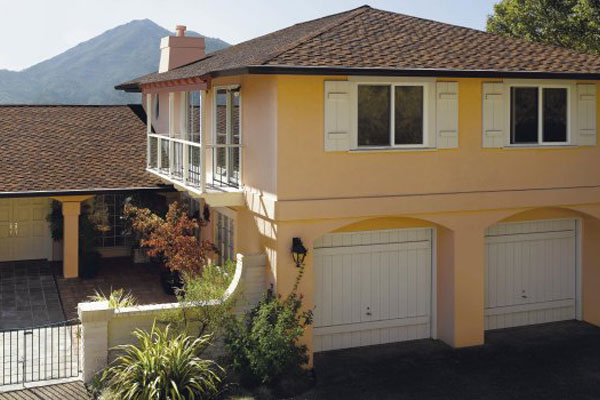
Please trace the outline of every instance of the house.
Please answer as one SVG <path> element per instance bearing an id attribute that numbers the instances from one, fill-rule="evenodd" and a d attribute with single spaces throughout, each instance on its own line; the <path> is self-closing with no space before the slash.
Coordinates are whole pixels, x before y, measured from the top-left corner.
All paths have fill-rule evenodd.
<path id="1" fill-rule="evenodd" d="M 136 192 L 160 193 L 165 196 L 174 189 L 145 171 L 145 115 L 142 106 L 78 106 L 60 105 L 42 106 L 20 105 L 1 105 L 0 110 L 0 212 L 0 262 L 20 260 L 45 259 L 63 262 L 63 274 L 65 278 L 77 278 L 79 271 L 79 217 L 84 201 L 94 198 L 105 206 L 109 228 L 101 233 L 98 251 L 105 257 L 130 256 L 130 245 L 123 234 L 120 209 L 125 197 Z M 63 217 L 63 243 L 53 241 L 47 219 L 51 211 L 52 200 L 60 201 Z"/>
<path id="2" fill-rule="evenodd" d="M 216 242 L 232 254 L 267 254 L 266 276 L 283 295 L 290 291 L 298 272 L 290 250 L 293 238 L 299 238 L 308 250 L 300 289 L 306 306 L 315 310 L 315 320 L 304 339 L 313 352 L 433 337 L 456 347 L 482 345 L 485 330 L 578 318 L 600 326 L 600 150 L 597 145 L 600 57 L 380 10 L 364 7 L 303 23 L 203 56 L 203 39 L 187 37 L 181 25 L 176 36 L 163 39 L 160 71 L 122 84 L 117 89 L 141 93 L 147 114 L 147 172 L 210 206 L 219 227 Z"/>

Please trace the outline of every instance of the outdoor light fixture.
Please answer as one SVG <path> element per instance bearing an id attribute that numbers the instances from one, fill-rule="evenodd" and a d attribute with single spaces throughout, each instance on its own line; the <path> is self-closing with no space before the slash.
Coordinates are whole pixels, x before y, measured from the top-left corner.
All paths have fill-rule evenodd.
<path id="1" fill-rule="evenodd" d="M 298 268 L 300 267 L 304 264 L 304 260 L 307 253 L 307 249 L 304 246 L 301 239 L 297 237 L 294 237 L 292 243 L 292 250 L 291 248 L 293 258 L 295 263 Z"/>

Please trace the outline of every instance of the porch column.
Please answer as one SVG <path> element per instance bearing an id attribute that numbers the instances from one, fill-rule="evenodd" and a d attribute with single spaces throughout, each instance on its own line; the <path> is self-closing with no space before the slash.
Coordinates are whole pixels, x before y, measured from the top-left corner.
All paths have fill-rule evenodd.
<path id="1" fill-rule="evenodd" d="M 62 213 L 64 217 L 63 251 L 63 276 L 66 278 L 74 278 L 78 277 L 79 261 L 78 262 L 79 250 L 79 217 L 81 210 L 81 203 L 78 201 L 62 201 Z"/>
<path id="2" fill-rule="evenodd" d="M 455 225 L 450 225 L 452 230 L 444 228 L 438 230 L 438 270 L 437 274 L 438 290 L 437 307 L 438 311 L 437 327 L 438 337 L 442 340 L 455 348 L 479 345 L 484 344 L 484 277 L 485 255 L 485 224 L 476 218 L 462 215 Z"/>

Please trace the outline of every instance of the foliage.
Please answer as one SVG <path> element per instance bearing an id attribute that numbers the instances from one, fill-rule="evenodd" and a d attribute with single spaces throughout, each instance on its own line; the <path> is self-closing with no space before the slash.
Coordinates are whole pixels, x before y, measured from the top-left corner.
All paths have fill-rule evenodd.
<path id="1" fill-rule="evenodd" d="M 136 299 L 131 292 L 125 293 L 124 289 L 117 289 L 115 290 L 111 290 L 110 294 L 106 295 L 102 290 L 95 290 L 95 294 L 88 297 L 90 301 L 97 302 L 104 301 L 108 301 L 110 308 L 116 309 L 125 307 L 134 306 L 138 303 Z"/>
<path id="2" fill-rule="evenodd" d="M 233 369 L 241 374 L 242 378 L 255 383 L 276 384 L 286 375 L 295 375 L 308 361 L 307 346 L 299 344 L 299 340 L 303 335 L 307 326 L 312 323 L 312 310 L 302 310 L 302 296 L 297 293 L 298 285 L 303 273 L 303 267 L 301 267 L 293 289 L 289 295 L 283 300 L 280 295 L 275 295 L 272 286 L 266 293 L 256 307 L 250 311 L 241 319 L 234 318 L 227 326 L 225 334 L 225 343 L 231 359 Z"/>
<path id="3" fill-rule="evenodd" d="M 96 275 L 100 267 L 101 256 L 96 250 L 100 231 L 108 224 L 107 219 L 107 214 L 94 208 L 95 201 L 81 203 L 81 214 L 79 218 L 79 275 L 84 278 L 91 278 Z"/>
<path id="4" fill-rule="evenodd" d="M 600 0 L 503 0 L 494 6 L 494 15 L 488 17 L 487 30 L 491 32 L 559 46 L 585 52 L 600 54 Z"/>
<path id="5" fill-rule="evenodd" d="M 166 322 L 179 332 L 201 336 L 209 333 L 213 335 L 218 334 L 229 319 L 236 300 L 234 296 L 224 298 L 225 293 L 233 278 L 236 266 L 234 262 L 227 262 L 223 267 L 212 264 L 208 264 L 203 270 L 201 275 L 187 273 L 183 275 L 183 288 L 178 292 L 177 297 L 181 307 L 178 311 L 168 313 L 161 317 L 162 322 Z"/>
<path id="6" fill-rule="evenodd" d="M 62 213 L 62 203 L 56 200 L 52 200 L 51 207 L 51 212 L 47 215 L 46 219 L 50 226 L 51 236 L 54 241 L 59 241 L 63 239 L 64 219 Z"/>
<path id="7" fill-rule="evenodd" d="M 130 225 L 141 237 L 140 243 L 142 247 L 147 247 L 149 256 L 160 258 L 166 267 L 171 271 L 192 274 L 199 274 L 208 263 L 210 254 L 214 251 L 214 246 L 208 241 L 198 239 L 197 232 L 205 223 L 187 215 L 184 208 L 175 202 L 169 205 L 167 215 L 163 218 L 146 208 L 139 208 L 127 203 L 124 209 L 124 215 Z"/>
<path id="8" fill-rule="evenodd" d="M 119 356 L 101 373 L 100 384 L 107 389 L 105 398 L 124 400 L 201 399 L 214 398 L 220 389 L 222 369 L 216 362 L 198 357 L 210 343 L 210 335 L 195 338 L 182 334 L 176 335 L 170 334 L 168 325 L 164 330 L 153 327 L 150 333 L 138 329 L 133 332 L 138 344 L 118 346 Z"/>

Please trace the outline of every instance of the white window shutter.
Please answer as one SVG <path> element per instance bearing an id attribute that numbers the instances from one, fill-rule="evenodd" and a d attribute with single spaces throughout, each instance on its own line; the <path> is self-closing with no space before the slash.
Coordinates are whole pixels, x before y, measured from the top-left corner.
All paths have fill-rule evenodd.
<path id="1" fill-rule="evenodd" d="M 576 144 L 583 146 L 592 146 L 596 145 L 596 84 L 577 84 L 577 133 Z"/>
<path id="2" fill-rule="evenodd" d="M 505 96 L 503 83 L 483 83 L 483 135 L 482 142 L 484 148 L 490 148 L 503 147 L 507 136 L 505 117 Z"/>
<path id="3" fill-rule="evenodd" d="M 346 81 L 325 81 L 324 108 L 324 143 L 325 151 L 347 151 L 350 149 L 351 137 L 350 138 L 351 124 L 350 111 L 351 107 L 350 100 L 350 83 Z"/>
<path id="4" fill-rule="evenodd" d="M 437 148 L 458 148 L 458 82 L 438 82 L 436 92 L 436 116 L 437 138 Z"/>

